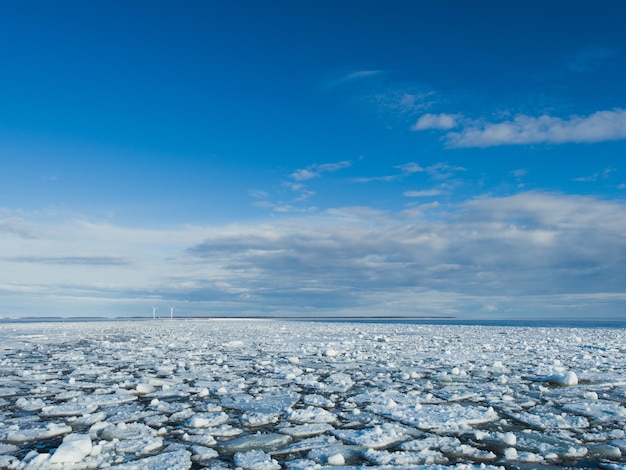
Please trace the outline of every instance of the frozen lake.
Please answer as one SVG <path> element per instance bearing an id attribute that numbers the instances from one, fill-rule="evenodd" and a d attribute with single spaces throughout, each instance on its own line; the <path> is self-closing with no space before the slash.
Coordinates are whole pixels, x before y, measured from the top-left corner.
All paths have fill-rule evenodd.
<path id="1" fill-rule="evenodd" d="M 238 468 L 255 470 L 377 467 L 395 469 L 484 468 L 488 469 L 575 468 L 626 469 L 626 329 L 550 328 L 491 326 L 219 320 L 176 320 L 0 324 L 0 469 L 62 469 L 113 468 L 137 469 Z"/>

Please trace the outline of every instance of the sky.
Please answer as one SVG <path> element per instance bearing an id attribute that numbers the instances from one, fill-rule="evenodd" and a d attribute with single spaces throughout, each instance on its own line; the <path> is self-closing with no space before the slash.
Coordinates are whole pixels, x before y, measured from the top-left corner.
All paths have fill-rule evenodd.
<path id="1" fill-rule="evenodd" d="M 623 319 L 626 311 L 626 113 L 626 3 L 622 1 L 350 1 L 110 1 L 104 2 L 23 0 L 0 5 L 0 318 L 35 316 L 135 316 L 168 315 L 172 305 L 177 315 L 222 316 L 450 316 L 460 319 Z"/>

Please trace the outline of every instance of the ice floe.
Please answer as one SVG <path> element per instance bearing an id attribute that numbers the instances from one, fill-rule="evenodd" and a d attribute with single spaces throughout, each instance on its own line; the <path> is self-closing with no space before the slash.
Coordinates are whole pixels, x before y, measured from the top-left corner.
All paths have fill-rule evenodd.
<path id="1" fill-rule="evenodd" d="M 360 469 L 364 468 L 441 470 L 558 468 L 566 467 L 626 470 L 626 410 L 625 331 L 620 329 L 528 328 L 401 324 L 204 320 L 171 321 L 0 324 L 0 468 L 26 470 L 113 468 L 150 470 L 200 468 L 257 470 L 292 469 Z"/>

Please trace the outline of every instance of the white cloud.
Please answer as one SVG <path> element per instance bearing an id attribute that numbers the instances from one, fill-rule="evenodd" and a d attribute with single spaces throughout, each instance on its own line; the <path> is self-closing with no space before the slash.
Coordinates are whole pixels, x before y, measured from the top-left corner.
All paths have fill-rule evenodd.
<path id="1" fill-rule="evenodd" d="M 519 178 L 521 178 L 527 175 L 528 173 L 528 169 L 524 168 L 520 168 L 520 169 L 513 170 L 511 173 L 514 177 Z"/>
<path id="2" fill-rule="evenodd" d="M 409 162 L 409 163 L 401 165 L 395 166 L 394 168 L 400 169 L 403 173 L 408 174 L 410 174 L 422 172 L 426 171 L 425 169 L 418 164 L 414 162 Z"/>
<path id="3" fill-rule="evenodd" d="M 352 72 L 348 74 L 333 79 L 327 80 L 322 83 L 322 88 L 329 90 L 345 85 L 349 85 L 353 83 L 357 83 L 376 77 L 386 74 L 387 72 L 383 70 L 359 70 L 361 71 Z"/>
<path id="4" fill-rule="evenodd" d="M 0 233 L 11 234 L 23 238 L 36 238 L 40 236 L 40 234 L 33 224 L 26 221 L 23 218 L 15 217 L 0 219 Z"/>
<path id="5" fill-rule="evenodd" d="M 180 227 L 167 230 L 145 230 L 77 220 L 42 223 L 23 221 L 42 236 L 25 242 L 12 233 L 0 232 L 0 255 L 4 268 L 0 273 L 0 291 L 13 305 L 32 306 L 31 315 L 50 310 L 52 304 L 69 314 L 70 308 L 79 314 L 86 305 L 107 304 L 114 299 L 119 302 L 112 314 L 146 312 L 155 300 L 185 302 L 187 312 L 239 313 L 316 312 L 366 314 L 405 314 L 426 313 L 456 312 L 460 316 L 483 311 L 486 305 L 497 305 L 499 314 L 505 311 L 577 314 L 596 315 L 623 314 L 626 298 L 626 280 L 622 274 L 626 259 L 626 203 L 585 197 L 527 191 L 510 197 L 486 197 L 443 206 L 432 204 L 397 213 L 362 207 L 343 207 L 319 213 L 271 218 L 262 223 Z M 6 303 L 0 306 L 0 317 L 8 313 Z"/>
<path id="6" fill-rule="evenodd" d="M 352 166 L 352 162 L 347 160 L 341 162 L 322 164 L 315 164 L 303 169 L 299 169 L 290 175 L 294 180 L 299 181 L 303 181 L 315 178 L 321 176 L 322 173 L 334 172 L 343 169 L 348 168 Z"/>
<path id="7" fill-rule="evenodd" d="M 600 178 L 604 179 L 608 178 L 610 174 L 617 170 L 613 168 L 607 168 L 601 172 L 597 172 L 591 175 L 580 177 L 574 178 L 573 181 L 580 182 L 596 182 Z"/>
<path id="8" fill-rule="evenodd" d="M 429 189 L 431 190 L 418 190 L 420 191 L 414 190 L 406 191 L 402 194 L 406 197 L 427 197 L 436 196 L 442 194 L 442 190 L 433 189 Z"/>
<path id="9" fill-rule="evenodd" d="M 443 114 L 425 114 L 419 118 L 417 122 L 413 125 L 411 129 L 416 131 L 433 129 L 440 130 L 448 130 L 457 126 L 458 115 L 454 115 L 442 113 Z"/>
<path id="10" fill-rule="evenodd" d="M 537 144 L 588 143 L 626 139 L 626 110 L 618 108 L 614 110 L 600 111 L 587 116 L 573 115 L 566 119 L 545 115 L 537 117 L 525 115 L 518 115 L 513 120 L 496 123 L 477 121 L 468 121 L 460 131 L 446 133 L 447 147 L 487 147 L 507 145 Z"/>

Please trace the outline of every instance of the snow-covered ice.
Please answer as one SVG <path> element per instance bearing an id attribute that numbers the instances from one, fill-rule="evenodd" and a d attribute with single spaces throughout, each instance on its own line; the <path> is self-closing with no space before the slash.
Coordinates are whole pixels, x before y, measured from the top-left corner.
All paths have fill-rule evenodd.
<path id="1" fill-rule="evenodd" d="M 498 327 L 382 323 L 227 320 L 180 320 L 152 321 L 16 323 L 0 323 L 0 468 L 33 470 L 110 468 L 131 469 L 241 468 L 254 470 L 363 468 L 406 469 L 519 469 L 560 467 L 626 469 L 626 329 Z"/>

